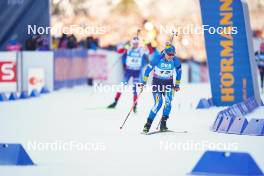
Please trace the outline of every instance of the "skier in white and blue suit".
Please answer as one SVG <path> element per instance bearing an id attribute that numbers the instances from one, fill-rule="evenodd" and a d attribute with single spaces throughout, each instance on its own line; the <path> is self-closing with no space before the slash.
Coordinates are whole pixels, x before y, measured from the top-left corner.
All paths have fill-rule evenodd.
<path id="1" fill-rule="evenodd" d="M 135 103 L 135 107 L 134 105 L 133 110 L 136 114 L 137 110 L 137 103 L 136 103 L 138 95 L 137 94 L 137 85 L 140 81 L 140 77 L 143 69 L 149 62 L 148 61 L 148 54 L 145 49 L 139 46 L 139 42 L 140 42 L 138 37 L 134 37 L 131 41 L 131 48 L 127 49 L 123 55 L 122 56 L 122 61 L 124 69 L 125 74 L 124 75 L 124 79 L 122 82 L 124 85 L 128 84 L 129 80 L 133 78 L 133 103 Z M 121 95 L 121 91 L 118 91 L 115 96 L 114 102 L 109 105 L 108 108 L 115 108 L 119 100 Z"/>
<path id="2" fill-rule="evenodd" d="M 152 90 L 153 96 L 155 103 L 149 114 L 148 118 L 143 130 L 144 133 L 148 133 L 152 123 L 157 113 L 160 109 L 163 103 L 163 97 L 165 99 L 162 118 L 160 126 L 160 131 L 164 131 L 168 130 L 166 123 L 167 120 L 171 111 L 171 103 L 174 95 L 174 91 L 180 91 L 180 82 L 182 73 L 181 64 L 180 60 L 175 56 L 176 50 L 174 46 L 170 44 L 166 46 L 166 48 L 159 54 L 155 56 L 147 67 L 144 74 L 142 81 L 142 85 L 145 85 L 152 70 L 154 70 L 153 73 Z M 176 80 L 174 80 L 174 75 L 176 72 Z"/>

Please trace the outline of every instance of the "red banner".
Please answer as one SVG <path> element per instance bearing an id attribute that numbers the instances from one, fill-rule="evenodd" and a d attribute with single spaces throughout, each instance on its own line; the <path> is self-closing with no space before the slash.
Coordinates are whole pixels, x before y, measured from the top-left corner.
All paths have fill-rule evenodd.
<path id="1" fill-rule="evenodd" d="M 16 54 L 11 52 L 2 52 L 4 53 L 0 53 L 0 92 L 16 92 L 17 90 L 17 69 Z"/>
<path id="2" fill-rule="evenodd" d="M 2 61 L 1 59 L 0 64 L 0 82 L 2 83 L 6 82 L 4 83 L 9 83 L 16 82 L 17 78 L 16 69 L 16 62 L 8 61 Z"/>

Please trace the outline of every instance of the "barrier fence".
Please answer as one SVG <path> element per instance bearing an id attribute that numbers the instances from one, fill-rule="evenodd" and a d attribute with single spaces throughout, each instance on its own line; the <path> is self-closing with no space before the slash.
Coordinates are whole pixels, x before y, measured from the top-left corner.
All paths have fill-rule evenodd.
<path id="1" fill-rule="evenodd" d="M 85 84 L 87 79 L 87 65 L 88 55 L 86 50 L 56 50 L 58 51 L 54 51 L 54 90 L 59 89 L 65 87 L 72 87 L 76 85 L 78 85 Z"/>
<path id="2" fill-rule="evenodd" d="M 122 79 L 122 65 L 120 55 L 115 52 L 100 50 L 92 51 L 94 50 L 75 49 L 71 50 L 61 49 L 63 50 L 49 51 L 34 51 L 12 52 L 0 52 L 0 92 L 1 96 L 0 101 L 11 100 L 30 97 L 27 95 L 37 95 L 41 92 L 46 92 L 44 93 L 62 88 L 73 87 L 77 85 L 81 85 L 86 84 L 88 80 L 98 80 L 108 84 L 118 84 Z"/>

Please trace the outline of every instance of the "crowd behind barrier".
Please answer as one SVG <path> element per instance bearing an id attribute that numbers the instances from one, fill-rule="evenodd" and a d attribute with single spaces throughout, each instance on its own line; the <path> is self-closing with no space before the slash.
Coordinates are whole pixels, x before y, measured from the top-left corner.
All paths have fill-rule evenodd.
<path id="1" fill-rule="evenodd" d="M 102 49 L 92 50 L 78 48 L 76 49 L 60 49 L 52 51 L 18 51 L 0 52 L 0 65 L 1 69 L 0 88 L 0 93 L 5 94 L 9 100 L 12 93 L 14 100 L 14 96 L 26 98 L 25 94 L 32 95 L 32 91 L 39 92 L 48 92 L 59 89 L 73 87 L 77 85 L 82 85 L 91 83 L 91 80 L 98 81 L 108 84 L 119 84 L 123 78 L 123 69 L 120 56 L 117 52 Z M 186 71 L 185 78 L 189 78 L 184 82 L 206 82 L 208 79 L 206 65 L 189 61 L 188 64 L 182 63 Z"/>

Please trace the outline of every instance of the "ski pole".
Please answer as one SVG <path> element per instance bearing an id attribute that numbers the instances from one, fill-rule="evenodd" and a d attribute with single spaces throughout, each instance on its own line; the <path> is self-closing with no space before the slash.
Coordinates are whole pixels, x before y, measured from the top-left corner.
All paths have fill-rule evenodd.
<path id="1" fill-rule="evenodd" d="M 123 129 L 124 126 L 131 113 L 133 109 L 136 105 L 141 94 L 142 94 L 143 90 L 143 88 L 142 88 L 138 95 L 137 99 L 135 100 L 131 108 L 130 109 L 130 110 L 122 124 L 120 128 L 120 130 Z"/>
<path id="2" fill-rule="evenodd" d="M 162 119 L 163 118 L 161 118 L 156 128 L 157 131 L 161 123 Z"/>
<path id="3" fill-rule="evenodd" d="M 178 32 L 176 32 L 173 30 L 171 35 L 170 38 L 169 44 L 173 45 L 171 44 L 173 44 L 174 36 L 178 36 Z"/>

